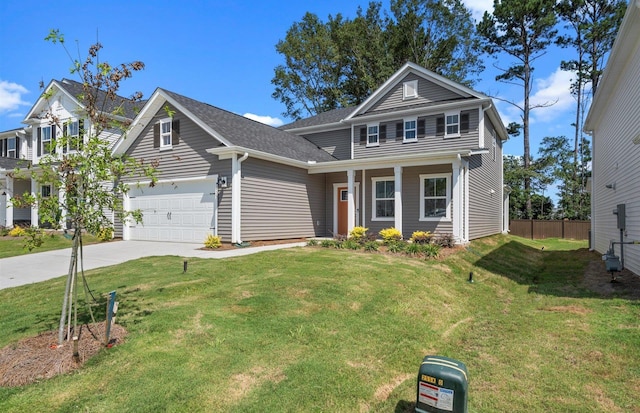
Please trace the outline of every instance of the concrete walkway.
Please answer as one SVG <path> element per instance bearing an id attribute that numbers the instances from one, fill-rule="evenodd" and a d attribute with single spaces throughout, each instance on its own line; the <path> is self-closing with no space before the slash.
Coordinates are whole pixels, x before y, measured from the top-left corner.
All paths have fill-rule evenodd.
<path id="1" fill-rule="evenodd" d="M 306 243 L 281 244 L 257 247 L 240 248 L 229 250 L 216 251 L 202 250 L 202 244 L 134 241 L 116 241 L 107 243 L 88 245 L 83 247 L 84 265 L 85 270 L 118 264 L 131 260 L 149 256 L 161 256 L 170 255 L 186 257 L 209 258 L 218 259 L 246 255 L 264 251 L 302 246 Z M 71 249 L 69 248 L 0 259 L 0 289 L 9 288 L 42 281 L 62 276 L 68 273 Z"/>

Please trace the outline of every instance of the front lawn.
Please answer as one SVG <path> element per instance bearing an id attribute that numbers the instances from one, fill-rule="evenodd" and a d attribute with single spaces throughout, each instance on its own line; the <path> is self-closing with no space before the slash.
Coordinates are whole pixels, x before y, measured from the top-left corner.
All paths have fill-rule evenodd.
<path id="1" fill-rule="evenodd" d="M 27 254 L 67 248 L 71 248 L 72 244 L 72 240 L 65 237 L 59 233 L 46 233 L 44 236 L 44 241 L 42 245 L 30 251 L 25 247 L 25 237 L 18 237 L 4 236 L 0 237 L 0 258 L 5 258 Z M 99 242 L 96 237 L 87 234 L 83 236 L 83 244 L 87 245 Z"/>
<path id="2" fill-rule="evenodd" d="M 153 257 L 88 272 L 89 284 L 95 294 L 117 290 L 120 304 L 117 321 L 130 332 L 124 343 L 105 350 L 76 372 L 18 388 L 0 388 L 0 411 L 113 412 L 201 411 L 206 412 L 413 412 L 418 369 L 424 355 L 437 354 L 464 361 L 469 371 L 469 412 L 640 412 L 640 301 L 616 297 L 604 298 L 583 288 L 582 279 L 589 261 L 600 258 L 586 250 L 585 242 L 554 240 L 534 241 L 508 236 L 496 236 L 472 242 L 469 247 L 438 261 L 316 247 L 281 250 L 222 260 L 189 259 L 188 271 L 184 274 L 182 257 Z M 0 291 L 0 347 L 57 327 L 64 278 Z M 472 271 L 474 283 L 467 281 Z"/>

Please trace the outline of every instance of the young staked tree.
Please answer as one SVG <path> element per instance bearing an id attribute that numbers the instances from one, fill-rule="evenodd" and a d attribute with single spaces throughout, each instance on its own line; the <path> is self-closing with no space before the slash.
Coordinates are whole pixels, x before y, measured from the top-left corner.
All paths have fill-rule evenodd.
<path id="1" fill-rule="evenodd" d="M 504 100 L 520 110 L 521 114 L 524 149 L 523 160 L 525 169 L 529 169 L 531 164 L 530 145 L 530 111 L 536 108 L 548 106 L 556 102 L 548 102 L 533 106 L 530 101 L 533 84 L 533 63 L 546 53 L 548 46 L 554 41 L 557 31 L 555 27 L 557 20 L 555 9 L 555 0 L 494 0 L 494 7 L 493 14 L 485 12 L 482 20 L 478 25 L 478 31 L 481 36 L 484 50 L 488 54 L 496 57 L 500 54 L 505 54 L 516 61 L 506 68 L 500 64 L 494 65 L 503 72 L 495 78 L 499 81 L 517 85 L 523 88 L 523 98 L 522 103 Z M 527 218 L 531 218 L 531 178 L 525 174 L 524 188 L 526 199 Z"/>
<path id="2" fill-rule="evenodd" d="M 73 331 L 77 335 L 78 287 L 78 261 L 84 232 L 96 234 L 113 232 L 112 212 L 125 221 L 130 219 L 141 222 L 141 211 L 123 211 L 122 196 L 129 190 L 121 178 L 130 177 L 146 178 L 155 183 L 155 165 L 124 156 L 114 157 L 103 132 L 125 132 L 129 122 L 124 116 L 124 106 L 139 100 L 142 95 L 138 92 L 130 100 L 121 98 L 117 94 L 121 82 L 144 68 L 144 64 L 138 61 L 114 66 L 99 60 L 99 53 L 103 46 L 98 43 L 92 45 L 85 60 L 73 59 L 64 45 L 64 36 L 56 30 L 52 30 L 45 40 L 61 44 L 73 62 L 72 73 L 78 76 L 83 89 L 82 94 L 76 97 L 81 104 L 74 115 L 83 120 L 83 129 L 77 134 L 69 133 L 68 121 L 58 118 L 51 107 L 42 117 L 64 134 L 52 138 L 47 153 L 41 157 L 38 164 L 25 169 L 16 169 L 15 174 L 19 176 L 28 174 L 39 185 L 51 185 L 52 196 L 26 194 L 14 200 L 18 207 L 38 207 L 40 222 L 58 228 L 62 216 L 70 223 L 73 242 L 59 325 L 59 345 L 63 343 L 66 329 L 68 335 L 73 324 Z M 66 196 L 61 198 L 53 196 L 61 188 Z M 45 92 L 43 96 L 48 102 L 52 97 L 52 92 Z"/>

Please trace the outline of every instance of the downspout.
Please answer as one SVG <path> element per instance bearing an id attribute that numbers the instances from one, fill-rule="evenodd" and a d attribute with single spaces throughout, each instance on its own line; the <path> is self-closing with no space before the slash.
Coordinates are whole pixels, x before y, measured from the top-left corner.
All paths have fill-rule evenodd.
<path id="1" fill-rule="evenodd" d="M 242 244 L 241 233 L 241 163 L 245 161 L 249 155 L 246 151 L 243 156 L 239 158 L 233 158 L 232 165 L 232 244 Z"/>

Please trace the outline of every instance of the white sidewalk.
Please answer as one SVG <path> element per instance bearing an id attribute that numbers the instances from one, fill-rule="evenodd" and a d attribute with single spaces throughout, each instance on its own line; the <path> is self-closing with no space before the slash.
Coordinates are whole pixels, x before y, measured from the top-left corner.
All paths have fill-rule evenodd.
<path id="1" fill-rule="evenodd" d="M 112 241 L 114 242 L 88 245 L 83 247 L 84 266 L 85 270 L 118 264 L 131 260 L 149 256 L 164 256 L 169 255 L 185 257 L 210 258 L 218 259 L 246 255 L 264 251 L 303 246 L 306 243 L 281 244 L 257 247 L 250 247 L 219 251 L 211 250 L 202 250 L 202 244 L 135 241 Z M 38 282 L 68 274 L 71 249 L 66 249 L 50 251 L 0 259 L 0 289 L 3 289 Z"/>

